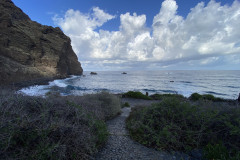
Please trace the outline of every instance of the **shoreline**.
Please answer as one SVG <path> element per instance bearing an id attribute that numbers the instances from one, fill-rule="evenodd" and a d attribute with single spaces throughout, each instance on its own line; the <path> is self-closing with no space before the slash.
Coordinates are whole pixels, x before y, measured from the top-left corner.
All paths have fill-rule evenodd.
<path id="1" fill-rule="evenodd" d="M 97 94 L 102 92 L 106 92 L 110 94 L 114 95 L 121 99 L 127 99 L 137 101 L 146 100 L 146 99 L 131 97 L 125 96 L 125 95 L 127 92 L 116 93 L 115 93 L 108 91 L 103 90 L 101 91 L 90 93 L 84 93 L 80 95 L 70 94 L 66 95 L 62 95 L 60 91 L 52 91 L 50 90 L 43 95 L 32 95 L 22 92 L 23 95 L 37 97 L 35 96 L 45 97 L 47 93 L 59 93 L 57 94 L 61 96 L 59 97 L 72 96 L 78 96 L 83 97 L 81 96 L 88 95 Z M 216 99 L 220 99 L 215 101 L 217 102 L 226 102 L 230 103 L 232 102 L 236 102 L 240 103 L 239 97 L 235 99 L 231 99 L 218 97 L 213 95 L 214 94 L 204 94 L 194 93 L 189 96 L 185 96 L 182 94 L 174 93 L 158 93 L 148 94 L 147 92 L 144 94 L 141 92 L 143 95 L 153 99 L 149 99 L 146 101 L 159 101 L 159 99 L 157 99 L 151 98 L 155 95 L 159 95 L 161 96 L 172 95 L 181 96 L 186 99 L 190 99 L 191 95 L 196 94 L 198 94 L 202 96 L 213 96 L 215 100 Z M 20 91 L 21 89 L 37 85 L 48 85 L 50 81 L 59 80 L 57 79 L 47 79 L 44 81 L 30 81 L 32 82 L 30 83 L 34 85 L 27 85 L 24 83 L 26 83 L 30 84 L 28 82 L 16 84 L 14 86 L 8 85 L 0 86 L 0 89 L 9 89 L 12 91 Z M 131 91 L 127 91 L 129 92 L 133 92 Z M 201 98 L 204 99 L 206 98 Z M 137 90 L 136 92 L 138 92 Z M 19 92 L 18 94 L 20 94 Z M 206 100 L 208 100 L 207 98 Z"/>
<path id="2" fill-rule="evenodd" d="M 123 75 L 118 72 L 101 72 L 97 75 L 92 76 L 87 71 L 83 73 L 86 76 L 69 76 L 65 78 L 61 77 L 49 78 L 45 78 L 13 84 L 8 85 L 10 88 L 23 89 L 25 94 L 33 95 L 35 94 L 41 96 L 46 90 L 50 91 L 59 91 L 63 95 L 76 94 L 78 95 L 95 93 L 99 92 L 103 90 L 110 92 L 114 94 L 123 93 L 130 91 L 141 91 L 144 95 L 147 91 L 149 95 L 157 93 L 162 94 L 181 94 L 187 97 L 196 92 L 202 94 L 211 94 L 217 97 L 234 100 L 238 98 L 240 90 L 239 83 L 239 79 L 234 79 L 235 75 L 230 72 L 222 73 L 225 75 L 230 75 L 230 77 L 222 78 L 217 74 L 211 75 L 208 73 L 196 76 L 196 74 L 191 72 L 189 74 L 185 74 L 185 72 L 173 72 L 169 75 L 161 72 L 154 72 L 149 73 L 144 71 L 142 72 L 130 72 L 126 75 Z M 175 82 L 170 82 L 172 80 Z"/>
<path id="3" fill-rule="evenodd" d="M 18 91 L 22 89 L 26 89 L 31 87 L 45 85 L 47 86 L 52 82 L 56 80 L 64 80 L 76 75 L 69 75 L 66 77 L 44 78 L 41 78 L 32 80 L 24 81 L 16 83 L 8 84 L 0 84 L 0 88 L 6 89 L 10 89 L 16 91 Z M 75 85 L 72 90 L 71 88 L 70 90 L 79 92 L 79 94 L 70 94 L 66 93 L 66 95 L 64 95 L 65 93 L 66 87 L 59 86 L 58 84 L 55 84 L 52 86 L 47 87 L 49 93 L 50 92 L 58 92 L 63 96 L 73 95 L 80 96 L 87 94 L 93 94 L 105 91 L 118 96 L 122 96 L 123 94 L 128 92 L 129 91 L 115 92 L 113 91 L 115 90 L 105 89 L 107 90 L 96 89 L 92 89 L 93 91 L 91 92 L 86 91 L 83 89 L 84 90 L 78 89 L 74 89 Z M 135 91 L 139 91 L 144 94 L 149 94 L 149 96 L 156 94 L 165 95 L 169 94 L 174 95 L 181 95 L 187 98 L 188 98 L 194 93 L 188 94 L 190 95 L 185 95 L 181 93 L 175 92 L 177 93 L 170 93 L 172 92 L 167 93 L 163 92 L 164 93 L 158 92 L 150 92 L 138 90 L 133 90 Z M 233 98 L 234 97 L 230 98 L 223 97 L 216 95 L 212 92 L 213 93 L 207 92 L 208 93 L 195 92 L 203 95 L 212 95 L 217 98 L 223 99 L 226 101 L 233 101 L 238 100 L 240 96 Z M 26 92 L 23 92 L 23 94 L 30 96 L 45 96 L 38 92 L 38 94 L 32 94 L 32 95 Z M 41 89 L 33 91 L 33 92 L 37 93 L 37 91 L 41 91 Z M 52 87 L 55 88 L 53 91 L 52 88 Z M 236 95 L 240 94 L 240 93 L 236 93 Z M 60 88 L 56 90 L 55 90 L 56 88 Z M 87 90 L 91 90 L 91 89 L 87 89 Z M 227 96 L 230 97 L 230 96 L 231 95 Z"/>
<path id="4" fill-rule="evenodd" d="M 48 85 L 49 83 L 50 82 L 56 80 L 60 80 L 64 79 L 69 78 L 72 76 L 76 76 L 74 75 L 69 75 L 65 77 L 46 78 L 41 78 L 30 80 L 20 82 L 9 84 L 0 84 L 0 87 L 3 88 L 8 88 L 14 90 L 21 90 L 21 89 L 33 86 L 40 85 Z"/>

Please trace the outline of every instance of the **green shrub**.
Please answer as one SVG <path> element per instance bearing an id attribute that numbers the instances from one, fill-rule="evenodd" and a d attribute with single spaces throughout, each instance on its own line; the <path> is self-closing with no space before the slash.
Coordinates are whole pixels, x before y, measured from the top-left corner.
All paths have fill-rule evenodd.
<path id="1" fill-rule="evenodd" d="M 215 159 L 218 160 L 239 160 L 240 158 L 240 153 L 239 149 L 238 151 L 230 151 L 229 153 L 229 151 L 225 145 L 221 142 L 217 143 L 213 143 L 215 144 L 210 143 L 205 146 L 203 150 L 204 156 L 204 158 L 211 160 Z"/>
<path id="2" fill-rule="evenodd" d="M 201 96 L 204 98 L 202 99 L 204 99 L 216 102 L 220 102 L 229 101 L 218 97 L 216 97 L 210 94 L 205 94 Z"/>
<path id="3" fill-rule="evenodd" d="M 227 148 L 221 143 L 212 144 L 210 143 L 208 144 L 204 147 L 204 157 L 207 159 L 216 159 L 223 160 L 227 159 L 225 160 L 229 159 L 229 156 Z"/>
<path id="4" fill-rule="evenodd" d="M 130 136 L 137 141 L 149 147 L 161 150 L 178 151 L 183 151 L 187 153 L 194 149 L 202 149 L 206 146 L 209 151 L 206 155 L 210 156 L 219 150 L 223 151 L 225 147 L 230 158 L 234 158 L 239 154 L 240 146 L 239 142 L 240 140 L 240 109 L 234 109 L 218 110 L 211 108 L 205 108 L 194 106 L 190 103 L 182 100 L 181 98 L 172 97 L 163 99 L 160 103 L 154 104 L 150 107 L 142 107 L 133 109 L 130 115 L 127 119 L 127 127 L 130 133 Z M 211 146 L 207 146 L 210 142 L 214 146 L 211 152 Z M 217 142 L 222 141 L 222 146 L 217 146 Z"/>
<path id="5" fill-rule="evenodd" d="M 126 107 L 130 107 L 130 104 L 128 102 L 124 102 L 126 103 L 122 104 L 122 108 Z"/>
<path id="6" fill-rule="evenodd" d="M 213 95 L 209 94 L 206 94 L 202 95 L 202 98 L 208 100 L 214 101 L 216 99 Z"/>
<path id="7" fill-rule="evenodd" d="M 114 96 L 107 93 L 100 93 L 98 94 L 81 96 L 55 97 L 55 96 L 47 98 L 34 97 L 18 95 L 12 93 L 8 94 L 4 94 L 0 93 L 0 153 L 1 159 L 38 159 L 42 160 L 49 159 L 90 159 L 90 156 L 96 152 L 100 146 L 101 146 L 106 142 L 108 134 L 105 122 L 104 121 L 109 118 L 115 116 L 119 113 L 121 108 L 119 99 Z"/>
<path id="8" fill-rule="evenodd" d="M 153 99 L 145 95 L 140 92 L 135 91 L 137 92 L 133 91 L 129 91 L 129 92 L 123 94 L 124 97 L 132 98 L 141 99 L 150 100 Z"/>
<path id="9" fill-rule="evenodd" d="M 93 124 L 94 127 L 95 125 L 96 139 L 96 146 L 99 147 L 103 145 L 107 140 L 109 133 L 108 134 L 106 123 L 105 125 L 104 121 L 99 120 L 95 120 Z"/>
<path id="10" fill-rule="evenodd" d="M 197 93 L 194 93 L 188 98 L 193 101 L 203 100 L 207 100 L 215 102 L 225 102 L 230 100 L 221 99 L 223 98 L 216 97 L 210 94 L 205 94 L 201 95 Z"/>
<path id="11" fill-rule="evenodd" d="M 165 98 L 170 97 L 180 98 L 184 99 L 184 96 L 179 94 L 154 94 L 149 96 L 151 97 L 151 98 L 155 100 L 161 100 Z"/>
<path id="12" fill-rule="evenodd" d="M 191 100 L 196 101 L 202 99 L 202 95 L 201 95 L 197 93 L 192 93 L 194 94 L 190 94 L 192 95 L 188 98 Z"/>

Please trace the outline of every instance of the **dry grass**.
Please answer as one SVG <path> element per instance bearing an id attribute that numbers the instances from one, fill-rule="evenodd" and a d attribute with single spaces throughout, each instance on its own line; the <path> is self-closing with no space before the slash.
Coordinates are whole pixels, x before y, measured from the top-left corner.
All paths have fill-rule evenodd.
<path id="1" fill-rule="evenodd" d="M 89 159 L 92 154 L 96 152 L 99 147 L 104 144 L 107 138 L 108 134 L 105 123 L 104 121 L 113 117 L 119 113 L 121 108 L 120 101 L 117 97 L 105 92 L 92 95 L 87 95 L 80 97 L 74 96 L 62 97 L 54 95 L 50 95 L 46 98 L 25 96 L 15 94 L 11 91 L 0 89 L 0 157 L 3 159 Z"/>

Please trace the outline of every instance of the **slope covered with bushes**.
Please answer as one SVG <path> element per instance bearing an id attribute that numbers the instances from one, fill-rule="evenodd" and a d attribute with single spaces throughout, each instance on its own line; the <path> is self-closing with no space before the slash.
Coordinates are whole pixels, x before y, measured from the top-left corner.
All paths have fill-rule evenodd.
<path id="1" fill-rule="evenodd" d="M 206 159 L 240 159 L 240 109 L 233 105 L 233 103 L 222 103 L 223 107 L 218 101 L 217 103 L 210 100 L 203 99 L 199 101 L 192 102 L 188 100 L 183 100 L 182 98 L 172 97 L 166 97 L 159 103 L 155 104 L 150 107 L 137 107 L 133 109 L 127 120 L 127 128 L 129 129 L 131 137 L 142 144 L 159 150 L 178 151 L 189 153 L 194 150 L 198 150 Z"/>
<path id="2" fill-rule="evenodd" d="M 92 154 L 96 152 L 99 147 L 104 144 L 107 139 L 108 134 L 105 122 L 105 120 L 110 119 L 119 114 L 121 106 L 119 98 L 107 93 L 102 93 L 91 95 L 87 95 L 79 97 L 72 96 L 66 97 L 60 97 L 52 96 L 45 98 L 17 95 L 8 91 L 4 93 L 1 89 L 0 98 L 0 157 L 4 159 L 84 159 L 89 159 Z"/>

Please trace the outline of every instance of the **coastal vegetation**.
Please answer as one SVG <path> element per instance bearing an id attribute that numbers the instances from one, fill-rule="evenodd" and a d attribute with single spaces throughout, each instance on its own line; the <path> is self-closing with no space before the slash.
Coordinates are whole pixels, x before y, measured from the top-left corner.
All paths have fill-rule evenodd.
<path id="1" fill-rule="evenodd" d="M 193 156 L 192 152 L 198 152 L 203 157 L 207 159 L 219 159 L 223 160 L 227 159 L 234 160 L 240 159 L 240 109 L 236 101 L 234 101 L 219 99 L 211 95 L 202 95 L 194 93 L 190 97 L 189 99 L 174 95 L 155 95 L 157 98 L 161 97 L 163 101 L 149 106 L 141 106 L 133 108 L 131 113 L 126 122 L 130 135 L 133 139 L 146 146 L 154 148 L 158 150 L 177 151 L 181 151 Z"/>
<path id="2" fill-rule="evenodd" d="M 116 96 L 105 92 L 94 94 L 79 96 L 61 96 L 53 91 L 47 93 L 45 98 L 26 96 L 20 94 L 16 94 L 12 91 L 7 89 L 0 89 L 0 157 L 4 159 L 89 159 L 104 145 L 109 135 L 105 121 L 109 120 L 120 114 L 122 107 L 130 107 L 129 102 L 121 103 L 120 99 Z M 206 159 L 226 159 L 235 160 L 240 159 L 240 110 L 236 101 L 230 100 L 220 99 L 211 95 L 202 95 L 195 93 L 188 98 L 182 96 L 177 94 L 156 94 L 148 96 L 138 92 L 129 91 L 123 95 L 128 98 L 151 100 L 160 100 L 150 106 L 139 106 L 132 108 L 132 111 L 126 122 L 131 138 L 148 147 L 160 150 L 184 152 L 192 156 L 199 154 Z"/>
<path id="3" fill-rule="evenodd" d="M 130 107 L 130 104 L 127 102 L 126 102 L 122 104 L 122 108 L 126 107 Z"/>
<path id="4" fill-rule="evenodd" d="M 186 98 L 182 95 L 178 94 L 154 94 L 149 96 L 147 95 L 148 93 L 145 95 L 142 93 L 138 91 L 129 91 L 125 93 L 124 92 L 123 97 L 128 98 L 142 99 L 149 100 L 161 100 L 168 97 L 174 97 L 183 99 Z"/>
<path id="5" fill-rule="evenodd" d="M 214 95 L 209 94 L 205 94 L 201 95 L 197 93 L 194 93 L 188 98 L 193 101 L 204 100 L 208 100 L 216 102 L 218 101 L 219 102 L 227 101 L 227 100 L 217 97 L 212 96 Z"/>
<path id="6" fill-rule="evenodd" d="M 105 121 L 110 119 L 116 116 L 120 113 L 121 105 L 119 98 L 115 96 L 105 92 L 90 95 L 78 96 L 72 96 L 60 97 L 56 94 L 48 94 L 46 98 L 25 96 L 13 92 L 8 90 L 0 89 L 0 155 L 1 159 L 37 159 L 41 160 L 50 159 L 88 159 L 107 141 L 108 133 L 106 126 Z"/>
<path id="7" fill-rule="evenodd" d="M 149 96 L 154 100 L 163 100 L 164 98 L 173 97 L 181 99 L 185 99 L 186 98 L 182 95 L 178 94 L 154 94 Z"/>
<path id="8" fill-rule="evenodd" d="M 146 95 L 145 95 L 142 93 L 138 91 L 130 91 L 128 92 L 123 94 L 123 97 L 130 98 L 143 99 L 148 100 L 152 100 L 152 98 Z"/>

